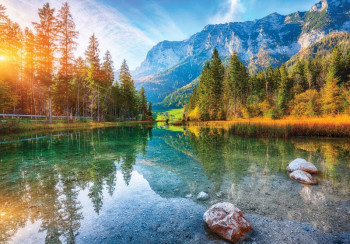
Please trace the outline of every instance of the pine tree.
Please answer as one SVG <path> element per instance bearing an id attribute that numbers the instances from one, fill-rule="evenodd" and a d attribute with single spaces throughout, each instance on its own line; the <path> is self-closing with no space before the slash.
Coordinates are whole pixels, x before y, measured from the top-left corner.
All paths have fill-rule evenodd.
<path id="1" fill-rule="evenodd" d="M 18 103 L 18 94 L 15 89 L 11 87 L 12 81 L 12 74 L 14 69 L 13 67 L 12 60 L 9 59 L 11 49 L 10 46 L 10 31 L 12 23 L 8 18 L 6 14 L 6 8 L 0 4 L 0 64 L 0 112 L 3 113 L 9 112 L 10 108 L 14 108 Z"/>
<path id="2" fill-rule="evenodd" d="M 74 54 L 73 52 L 76 48 L 77 44 L 76 40 L 78 36 L 78 33 L 75 29 L 75 24 L 72 16 L 70 12 L 70 7 L 66 1 L 62 6 L 58 13 L 57 18 L 57 30 L 58 50 L 60 55 L 59 64 L 58 79 L 56 87 L 56 93 L 59 99 L 60 96 L 64 96 L 66 113 L 67 119 L 69 114 L 69 103 L 68 99 L 71 89 L 70 85 L 73 77 L 74 69 Z M 56 104 L 60 104 L 59 102 Z"/>
<path id="3" fill-rule="evenodd" d="M 305 91 L 306 90 L 308 86 L 306 72 L 305 68 L 305 63 L 302 61 L 298 60 L 298 61 L 294 68 L 293 73 L 293 78 L 295 83 L 296 91 L 297 93 L 301 93 Z"/>
<path id="4" fill-rule="evenodd" d="M 94 101 L 97 100 L 97 120 L 100 121 L 100 110 L 99 112 L 100 106 L 100 79 L 101 69 L 99 53 L 100 53 L 99 47 L 99 43 L 97 39 L 94 34 L 90 37 L 88 48 L 85 52 L 86 59 L 88 67 L 88 76 L 90 88 L 91 88 L 93 92 L 91 95 L 90 114 L 91 118 L 93 117 Z M 96 94 L 96 88 L 97 90 L 97 97 Z"/>
<path id="5" fill-rule="evenodd" d="M 322 97 L 323 103 L 322 110 L 324 114 L 336 115 L 336 114 L 340 113 L 341 108 L 340 91 L 340 90 L 337 84 L 338 80 L 335 78 L 328 78 L 325 86 L 323 91 L 323 95 Z"/>
<path id="6" fill-rule="evenodd" d="M 104 87 L 108 87 L 112 85 L 114 80 L 114 72 L 113 61 L 110 52 L 107 50 L 103 59 L 104 61 L 102 65 L 102 82 Z"/>
<path id="7" fill-rule="evenodd" d="M 308 60 L 306 64 L 306 78 L 308 85 L 308 89 L 312 89 L 314 86 L 316 82 L 315 80 L 316 78 L 316 68 L 313 62 L 309 60 Z"/>
<path id="8" fill-rule="evenodd" d="M 342 56 L 338 47 L 336 46 L 333 51 L 330 57 L 330 61 L 328 71 L 326 83 L 323 90 L 323 94 L 322 98 L 323 102 L 322 110 L 324 114 L 328 114 L 335 115 L 340 113 L 341 107 L 341 102 L 340 97 L 341 93 L 338 85 L 341 81 L 342 77 L 343 61 Z"/>
<path id="9" fill-rule="evenodd" d="M 99 53 L 100 55 L 99 44 L 98 40 L 95 36 L 95 34 L 93 34 L 90 38 L 88 47 L 86 51 L 85 52 L 86 60 L 88 65 L 89 71 L 89 76 L 94 82 L 98 82 L 100 77 L 99 77 L 101 69 Z"/>
<path id="10" fill-rule="evenodd" d="M 277 106 L 283 116 L 285 114 L 287 107 L 288 98 L 289 94 L 288 95 L 289 87 L 289 80 L 288 75 L 285 64 L 282 64 L 281 68 L 280 66 L 280 74 L 281 78 L 278 86 L 277 105 Z"/>
<path id="11" fill-rule="evenodd" d="M 113 104 L 110 108 L 112 109 L 110 113 L 112 114 L 114 118 L 119 118 L 120 116 L 120 112 L 122 100 L 121 94 L 120 87 L 118 82 L 115 82 L 112 86 L 112 96 Z"/>
<path id="12" fill-rule="evenodd" d="M 36 115 L 36 109 L 35 96 L 36 96 L 35 92 L 35 88 L 37 85 L 35 77 L 35 59 L 34 61 L 35 55 L 35 37 L 33 33 L 30 29 L 26 28 L 25 30 L 24 47 L 24 53 L 25 51 L 24 60 L 24 76 L 25 78 L 31 86 L 30 88 L 31 94 L 31 110 L 30 114 L 32 114 Z"/>
<path id="13" fill-rule="evenodd" d="M 54 69 L 53 65 L 55 60 L 54 55 L 55 47 L 56 49 L 55 42 L 57 33 L 56 24 L 56 19 L 54 15 L 55 9 L 51 8 L 49 3 L 47 3 L 38 11 L 39 17 L 39 22 L 33 24 L 36 31 L 36 52 L 37 76 L 39 80 L 39 84 L 45 89 L 45 92 L 49 101 L 49 122 L 52 123 L 52 108 L 51 103 L 52 97 L 51 90 L 53 83 Z"/>
<path id="14" fill-rule="evenodd" d="M 111 116 L 108 111 L 109 110 L 108 106 L 110 106 L 113 104 L 112 91 L 112 86 L 114 79 L 114 72 L 113 61 L 110 52 L 107 50 L 103 58 L 103 63 L 101 68 L 100 95 L 100 100 L 102 100 L 101 107 L 102 112 L 103 116 L 107 116 L 109 117 Z"/>
<path id="15" fill-rule="evenodd" d="M 214 101 L 209 104 L 209 107 L 211 111 L 211 119 L 222 119 L 223 117 L 222 104 L 223 86 L 224 72 L 224 67 L 221 60 L 219 56 L 218 50 L 215 48 L 213 52 L 212 59 L 210 65 L 210 74 L 212 78 L 212 80 L 209 85 L 210 85 L 210 94 L 212 94 L 214 99 L 211 101 Z"/>
<path id="16" fill-rule="evenodd" d="M 342 54 L 341 53 L 337 45 L 335 47 L 332 52 L 330 58 L 330 60 L 328 72 L 328 79 L 332 79 L 333 78 L 337 79 L 338 83 L 338 84 L 342 83 L 346 81 L 346 78 L 344 78 L 344 69 L 345 65 Z"/>
<path id="17" fill-rule="evenodd" d="M 349 53 L 346 57 L 344 64 L 345 62 L 345 68 L 344 72 L 345 82 L 347 82 L 348 83 L 350 79 L 350 55 Z"/>
<path id="18" fill-rule="evenodd" d="M 134 118 L 136 115 L 136 97 L 134 83 L 131 76 L 128 65 L 127 66 L 126 60 L 123 60 L 122 67 L 121 65 L 119 76 L 119 80 L 121 83 L 121 91 L 123 99 L 122 106 L 122 115 L 125 120 L 125 117 L 130 118 L 128 117 Z"/>
<path id="19" fill-rule="evenodd" d="M 76 104 L 76 111 L 75 111 L 77 116 L 81 116 L 81 113 L 84 117 L 85 115 L 85 108 L 87 100 L 89 90 L 88 87 L 88 83 L 86 78 L 88 77 L 86 64 L 84 59 L 80 57 L 79 57 L 75 60 L 74 67 L 74 78 L 73 87 L 74 87 L 77 98 L 75 102 Z M 82 101 L 82 105 L 81 107 L 81 103 Z"/>
<path id="20" fill-rule="evenodd" d="M 147 112 L 147 101 L 146 97 L 145 90 L 142 86 L 141 88 L 140 95 L 140 114 L 142 114 L 142 120 L 146 120 Z"/>
<path id="21" fill-rule="evenodd" d="M 153 119 L 152 104 L 151 100 L 148 104 L 147 115 L 148 113 L 149 119 L 150 117 L 152 121 Z"/>
<path id="22" fill-rule="evenodd" d="M 3 58 L 4 57 L 6 56 L 7 44 L 7 38 L 8 30 L 10 22 L 6 14 L 6 9 L 1 3 L 0 5 L 0 54 Z"/>
<path id="23" fill-rule="evenodd" d="M 228 81 L 227 79 L 228 87 L 227 85 L 228 100 L 226 101 L 229 105 L 227 106 L 231 108 L 233 103 L 233 115 L 237 117 L 238 107 L 238 103 L 243 104 L 244 102 L 244 96 L 243 94 L 247 91 L 247 87 L 249 76 L 244 65 L 239 59 L 236 52 L 231 56 L 229 66 Z"/>
<path id="24" fill-rule="evenodd" d="M 5 54 L 5 58 L 10 68 L 6 72 L 9 76 L 7 77 L 7 81 L 11 91 L 14 95 L 15 93 L 18 98 L 18 104 L 13 105 L 13 113 L 21 112 L 25 112 L 24 106 L 23 102 L 24 102 L 26 95 L 26 88 L 25 90 L 21 81 L 23 77 L 22 67 L 23 34 L 21 29 L 18 24 L 10 21 L 7 27 L 6 48 L 7 54 Z"/>
<path id="25" fill-rule="evenodd" d="M 210 63 L 206 62 L 201 74 L 198 89 L 195 90 L 198 91 L 198 102 L 197 100 L 196 93 L 194 93 L 193 99 L 189 102 L 191 102 L 190 107 L 191 107 L 195 108 L 197 101 L 198 105 L 201 119 L 204 120 L 210 120 L 209 109 L 210 104 L 215 104 L 214 90 L 210 88 L 212 88 L 211 83 L 213 83 L 212 76 L 211 77 Z"/>

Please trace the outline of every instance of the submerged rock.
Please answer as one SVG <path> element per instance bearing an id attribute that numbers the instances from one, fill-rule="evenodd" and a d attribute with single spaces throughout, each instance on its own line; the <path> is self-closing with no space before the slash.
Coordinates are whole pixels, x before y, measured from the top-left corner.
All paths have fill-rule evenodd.
<path id="1" fill-rule="evenodd" d="M 300 170 L 295 170 L 297 171 L 293 171 L 290 175 L 290 178 L 298 181 L 304 184 L 307 184 L 312 185 L 317 184 L 317 182 L 312 175 L 307 172 Z"/>
<path id="2" fill-rule="evenodd" d="M 313 164 L 309 162 L 304 159 L 300 158 L 298 158 L 294 160 L 288 165 L 287 170 L 291 172 L 298 170 L 300 170 L 313 174 L 319 173 L 318 172 L 317 168 Z"/>
<path id="3" fill-rule="evenodd" d="M 209 199 L 209 195 L 205 192 L 200 192 L 197 196 L 197 200 L 199 200 L 204 201 Z"/>
<path id="4" fill-rule="evenodd" d="M 192 198 L 192 194 L 188 194 L 187 193 L 186 198 Z"/>
<path id="5" fill-rule="evenodd" d="M 209 229 L 223 238 L 231 242 L 235 243 L 243 240 L 247 238 L 252 233 L 253 227 L 244 217 L 242 212 L 231 203 L 224 202 L 222 203 L 218 203 L 209 208 L 204 214 L 203 218 L 204 222 L 208 225 Z"/>

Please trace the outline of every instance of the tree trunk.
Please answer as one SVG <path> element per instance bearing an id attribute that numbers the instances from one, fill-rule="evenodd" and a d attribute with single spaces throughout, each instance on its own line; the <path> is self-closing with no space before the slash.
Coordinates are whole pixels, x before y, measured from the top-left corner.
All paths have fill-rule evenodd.
<path id="1" fill-rule="evenodd" d="M 99 96 L 99 86 L 98 89 L 98 108 L 97 121 L 100 122 L 100 116 L 99 105 L 100 101 Z"/>
<path id="2" fill-rule="evenodd" d="M 36 106 L 35 101 L 34 86 L 34 81 L 32 77 L 32 83 L 31 81 L 32 89 L 32 96 L 33 110 L 34 115 L 37 115 L 36 114 Z M 35 120 L 37 120 L 36 116 L 35 116 Z"/>
<path id="3" fill-rule="evenodd" d="M 82 105 L 83 113 L 83 117 L 85 117 L 85 94 L 83 97 L 83 107 Z"/>
<path id="4" fill-rule="evenodd" d="M 234 93 L 234 115 L 236 118 L 236 90 Z"/>
<path id="5" fill-rule="evenodd" d="M 78 89 L 77 102 L 77 113 L 76 113 L 78 117 L 80 116 L 79 111 L 79 87 L 80 89 L 79 84 L 78 82 Z"/>
<path id="6" fill-rule="evenodd" d="M 49 88 L 49 122 L 51 125 L 52 121 L 52 108 L 51 93 L 51 88 Z"/>
<path id="7" fill-rule="evenodd" d="M 265 74 L 265 85 L 266 93 L 266 97 L 268 97 L 268 87 L 269 83 L 267 79 L 267 74 Z"/>
<path id="8" fill-rule="evenodd" d="M 67 118 L 67 122 L 69 123 L 69 113 L 68 98 L 68 92 L 66 91 L 67 92 L 66 95 L 66 112 L 67 110 L 66 114 Z"/>
<path id="9" fill-rule="evenodd" d="M 92 122 L 92 105 L 94 104 L 93 101 L 94 101 L 92 97 L 91 99 L 91 108 L 90 106 L 91 110 L 91 114 L 90 112 L 91 120 Z"/>

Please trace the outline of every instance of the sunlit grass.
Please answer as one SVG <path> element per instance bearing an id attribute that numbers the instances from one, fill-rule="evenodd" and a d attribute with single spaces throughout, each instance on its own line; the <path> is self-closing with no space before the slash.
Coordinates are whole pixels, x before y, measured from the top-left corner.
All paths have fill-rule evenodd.
<path id="1" fill-rule="evenodd" d="M 67 123 L 58 121 L 51 124 L 45 122 L 39 121 L 41 122 L 30 121 L 23 119 L 11 119 L 3 121 L 0 120 L 0 134 L 6 134 L 14 132 L 35 131 L 56 130 L 79 129 L 90 129 L 108 127 L 122 126 L 129 125 L 133 125 L 142 123 L 146 124 L 151 122 L 130 121 L 124 122 L 81 122 Z"/>
<path id="2" fill-rule="evenodd" d="M 165 110 L 157 111 L 154 112 L 156 121 L 164 121 L 167 119 L 169 119 L 169 121 L 177 121 L 182 120 L 183 112 L 184 114 L 184 109 L 182 108 L 180 108 L 178 109 Z"/>
<path id="3" fill-rule="evenodd" d="M 188 126 L 197 126 L 220 127 L 228 130 L 233 134 L 248 137 L 274 137 L 285 138 L 302 136 L 323 137 L 350 137 L 350 117 L 342 115 L 343 116 L 331 117 L 299 118 L 290 117 L 279 120 L 274 120 L 266 118 L 258 118 L 246 120 L 242 119 L 231 121 L 218 121 L 196 122 L 189 122 Z"/>

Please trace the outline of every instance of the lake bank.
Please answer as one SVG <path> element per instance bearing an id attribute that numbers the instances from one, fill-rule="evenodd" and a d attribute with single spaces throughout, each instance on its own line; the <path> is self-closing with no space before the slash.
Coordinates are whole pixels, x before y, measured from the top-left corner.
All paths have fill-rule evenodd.
<path id="1" fill-rule="evenodd" d="M 276 120 L 265 118 L 240 119 L 229 121 L 189 121 L 184 123 L 178 122 L 173 125 L 184 125 L 188 127 L 205 127 L 222 128 L 228 130 L 233 134 L 245 137 L 257 137 L 280 138 L 286 138 L 303 136 L 304 137 L 350 137 L 350 116 L 340 116 L 336 117 L 326 117 L 304 118 L 288 118 Z"/>
<path id="2" fill-rule="evenodd" d="M 153 124 L 153 121 L 136 121 L 114 122 L 74 122 L 70 123 L 60 122 L 55 122 L 50 124 L 45 122 L 29 122 L 21 120 L 8 120 L 5 122 L 0 121 L 0 134 L 20 133 L 24 132 L 37 131 L 56 131 L 60 130 L 83 129 L 88 129 L 103 128 L 121 126 L 125 126 L 139 124 Z"/>

